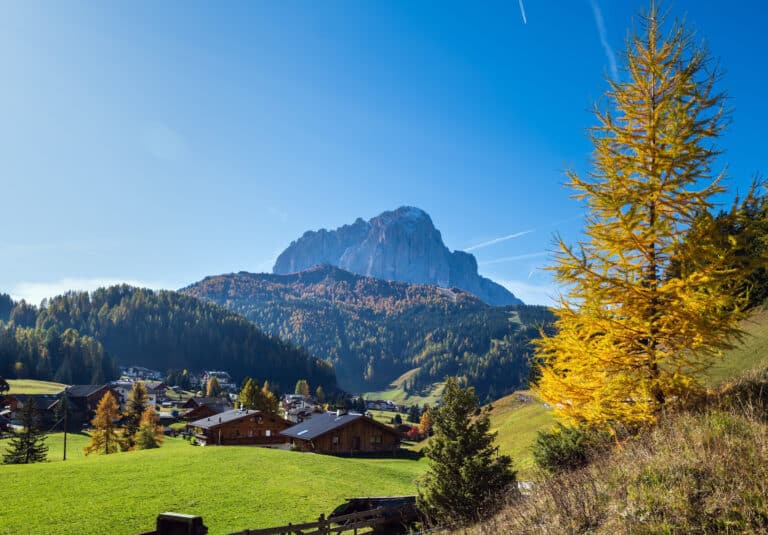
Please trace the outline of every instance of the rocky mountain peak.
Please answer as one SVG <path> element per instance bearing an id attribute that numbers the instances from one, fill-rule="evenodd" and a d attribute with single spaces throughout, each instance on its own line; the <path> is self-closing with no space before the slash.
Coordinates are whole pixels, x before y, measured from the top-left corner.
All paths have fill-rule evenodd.
<path id="1" fill-rule="evenodd" d="M 358 218 L 352 225 L 345 225 L 334 230 L 309 231 L 293 242 L 278 258 L 273 269 L 274 274 L 286 274 L 304 271 L 318 264 L 329 264 L 360 275 L 417 284 L 426 284 L 444 287 L 456 287 L 471 293 L 491 305 L 521 304 L 520 300 L 502 286 L 478 274 L 476 261 L 473 255 L 460 251 L 451 252 L 444 244 L 441 235 L 426 212 L 416 207 L 403 206 L 395 210 L 384 212 L 368 221 Z"/>

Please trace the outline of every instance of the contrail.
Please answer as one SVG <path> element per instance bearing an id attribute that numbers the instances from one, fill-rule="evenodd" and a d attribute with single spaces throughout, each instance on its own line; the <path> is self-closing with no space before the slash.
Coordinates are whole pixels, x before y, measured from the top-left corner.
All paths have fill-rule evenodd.
<path id="1" fill-rule="evenodd" d="M 524 5 L 523 0 L 519 0 L 519 5 L 522 17 L 524 24 L 527 24 L 527 20 Z"/>
<path id="2" fill-rule="evenodd" d="M 472 246 L 463 250 L 467 251 L 471 251 L 482 248 L 502 242 L 520 237 L 529 234 L 533 232 L 533 230 L 528 230 L 519 232 L 509 235 L 497 238 L 481 243 Z"/>
<path id="3" fill-rule="evenodd" d="M 611 75 L 614 81 L 618 81 L 618 72 L 615 55 L 613 50 L 607 39 L 607 32 L 601 10 L 596 0 L 590 0 L 591 5 L 598 31 L 601 43 L 603 47 L 608 60 Z"/>
<path id="4" fill-rule="evenodd" d="M 508 262 L 516 261 L 547 256 L 550 253 L 544 252 L 538 252 L 536 253 L 530 253 L 513 256 L 506 257 L 488 261 L 480 262 L 480 265 L 489 265 Z"/>

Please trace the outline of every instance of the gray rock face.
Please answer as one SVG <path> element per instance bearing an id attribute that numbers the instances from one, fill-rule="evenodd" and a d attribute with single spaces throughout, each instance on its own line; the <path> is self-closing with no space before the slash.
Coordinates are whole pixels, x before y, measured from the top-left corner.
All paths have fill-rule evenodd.
<path id="1" fill-rule="evenodd" d="M 478 274 L 477 263 L 473 255 L 460 251 L 451 252 L 444 244 L 440 233 L 434 226 L 430 216 L 419 208 L 401 207 L 396 210 L 385 212 L 367 222 L 359 218 L 351 225 L 345 225 L 335 230 L 308 231 L 300 238 L 292 243 L 278 258 L 273 269 L 274 274 L 287 274 L 303 271 L 319 264 L 330 264 L 361 275 L 416 284 L 425 284 L 446 287 L 456 287 L 471 293 L 493 306 L 523 303 L 504 287 Z"/>

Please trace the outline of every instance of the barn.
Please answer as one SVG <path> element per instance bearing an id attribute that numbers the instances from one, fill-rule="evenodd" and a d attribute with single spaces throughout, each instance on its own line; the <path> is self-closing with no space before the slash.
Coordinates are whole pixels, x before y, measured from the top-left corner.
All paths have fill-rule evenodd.
<path id="1" fill-rule="evenodd" d="M 290 438 L 293 444 L 303 451 L 307 451 L 326 454 L 390 453 L 398 452 L 400 445 L 400 434 L 392 428 L 360 414 L 350 413 L 330 412 L 315 416 L 282 432 L 284 436 Z"/>
<path id="2" fill-rule="evenodd" d="M 261 445 L 285 443 L 289 440 L 279 433 L 284 430 L 292 424 L 275 414 L 265 413 L 257 410 L 233 409 L 188 423 L 188 427 L 194 429 L 196 439 L 202 445 Z"/>

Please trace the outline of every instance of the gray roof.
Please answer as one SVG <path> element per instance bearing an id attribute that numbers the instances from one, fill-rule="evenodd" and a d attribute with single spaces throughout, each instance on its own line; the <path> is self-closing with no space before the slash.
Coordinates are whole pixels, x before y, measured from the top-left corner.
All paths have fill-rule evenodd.
<path id="1" fill-rule="evenodd" d="M 281 432 L 282 435 L 305 440 L 311 440 L 327 433 L 331 431 L 345 426 L 361 418 L 373 424 L 391 432 L 397 434 L 395 430 L 377 422 L 360 414 L 353 413 L 343 414 L 339 416 L 333 412 L 326 413 L 315 415 L 311 418 L 289 428 Z"/>
<path id="2" fill-rule="evenodd" d="M 253 415 L 261 415 L 262 411 L 257 410 L 234 409 L 192 422 L 188 425 L 195 427 L 199 427 L 203 429 L 210 429 L 226 423 L 234 421 Z M 279 418 L 277 415 L 267 415 L 270 417 Z"/>
<path id="3" fill-rule="evenodd" d="M 66 390 L 68 397 L 76 398 L 87 397 L 109 385 L 75 385 L 69 386 Z"/>

